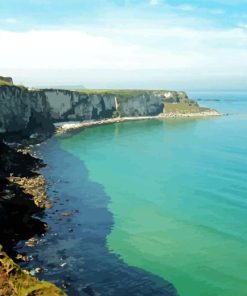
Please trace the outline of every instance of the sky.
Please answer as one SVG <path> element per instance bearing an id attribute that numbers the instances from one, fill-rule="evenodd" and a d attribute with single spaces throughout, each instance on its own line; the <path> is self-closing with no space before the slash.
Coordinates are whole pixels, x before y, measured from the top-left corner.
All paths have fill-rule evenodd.
<path id="1" fill-rule="evenodd" d="M 183 0 L 66 0 L 0 0 L 0 75 L 12 76 L 16 83 L 31 86 L 54 86 L 71 85 L 84 86 L 88 88 L 129 88 L 193 90 L 220 90 L 224 89 L 235 90 L 247 90 L 247 0 L 215 0 L 209 1 Z"/>

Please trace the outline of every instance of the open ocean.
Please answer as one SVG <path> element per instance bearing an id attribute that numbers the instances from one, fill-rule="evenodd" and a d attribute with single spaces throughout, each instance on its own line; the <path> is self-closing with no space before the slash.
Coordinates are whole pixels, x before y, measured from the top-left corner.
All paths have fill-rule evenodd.
<path id="1" fill-rule="evenodd" d="M 41 218 L 50 225 L 47 235 L 43 237 L 37 247 L 28 251 L 34 258 L 28 268 L 43 267 L 45 271 L 38 275 L 40 278 L 53 281 L 68 291 L 69 295 L 81 295 L 130 296 L 134 295 L 229 296 L 247 296 L 247 290 L 247 92 L 225 92 L 189 92 L 190 97 L 201 99 L 199 103 L 204 106 L 209 106 L 230 115 L 216 118 L 152 120 L 114 124 L 85 129 L 78 133 L 58 136 L 41 145 L 39 152 L 48 165 L 43 172 L 49 183 L 49 195 L 55 202 L 54 208 L 47 211 Z M 22 242 L 18 246 L 18 251 L 24 251 L 28 248 Z M 60 214 L 64 212 L 74 213 L 70 216 Z"/>

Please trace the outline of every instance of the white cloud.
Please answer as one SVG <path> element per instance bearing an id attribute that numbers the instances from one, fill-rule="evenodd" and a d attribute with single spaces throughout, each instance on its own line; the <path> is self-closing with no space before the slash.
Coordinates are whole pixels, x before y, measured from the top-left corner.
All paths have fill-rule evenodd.
<path id="1" fill-rule="evenodd" d="M 184 4 L 179 6 L 178 7 L 178 8 L 184 11 L 192 11 L 196 9 L 197 8 L 193 6 L 188 4 Z"/>
<path id="2" fill-rule="evenodd" d="M 202 77 L 206 75 L 217 76 L 217 80 L 224 80 L 226 74 L 246 78 L 247 68 L 247 32 L 242 28 L 214 30 L 210 29 L 198 30 L 183 27 L 136 27 L 133 31 L 128 28 L 121 28 L 104 31 L 104 35 L 92 33 L 85 30 L 35 30 L 24 32 L 15 32 L 0 30 L 1 48 L 0 46 L 1 67 L 9 75 L 19 72 L 15 69 L 22 69 L 22 73 L 37 70 L 36 75 L 40 72 L 47 73 L 46 79 L 47 83 L 53 80 L 59 80 L 60 75 L 68 69 L 74 69 L 70 81 L 78 81 L 78 75 L 83 71 L 82 83 L 89 85 L 99 80 L 106 85 L 120 80 L 126 83 L 127 88 L 131 80 L 142 81 L 156 81 L 173 77 L 174 82 L 179 76 L 190 77 L 191 81 L 198 79 L 198 75 Z M 55 71 L 56 77 L 49 75 Z M 90 77 L 89 73 L 94 73 Z M 40 77 L 36 77 L 37 82 Z"/>
<path id="3" fill-rule="evenodd" d="M 183 5 L 170 6 L 174 9 L 177 9 L 185 12 L 192 13 L 199 13 L 203 12 L 208 14 L 209 15 L 221 15 L 225 13 L 225 11 L 221 9 L 214 9 L 206 8 L 198 6 L 194 6 L 189 4 L 181 4 Z"/>
<path id="4" fill-rule="evenodd" d="M 194 54 L 192 59 L 185 53 L 173 53 L 172 48 L 160 49 L 155 47 L 150 49 L 126 42 L 119 43 L 110 38 L 94 36 L 87 33 L 78 31 L 57 30 L 55 31 L 31 31 L 22 33 L 5 31 L 0 31 L 0 36 L 1 44 L 0 53 L 2 61 L 1 64 L 2 67 L 14 68 L 18 67 L 23 68 L 71 68 L 102 69 L 119 69 L 124 70 L 153 68 L 158 69 L 170 69 L 187 67 L 195 62 L 199 63 L 200 54 Z"/>
<path id="5" fill-rule="evenodd" d="M 17 23 L 17 19 L 13 18 L 9 18 L 5 19 L 5 22 L 9 24 L 16 24 Z"/>
<path id="6" fill-rule="evenodd" d="M 149 1 L 150 5 L 158 5 L 160 1 L 161 0 L 151 0 Z"/>
<path id="7" fill-rule="evenodd" d="M 247 27 L 247 23 L 240 23 L 238 24 L 239 28 L 245 29 L 246 31 Z"/>

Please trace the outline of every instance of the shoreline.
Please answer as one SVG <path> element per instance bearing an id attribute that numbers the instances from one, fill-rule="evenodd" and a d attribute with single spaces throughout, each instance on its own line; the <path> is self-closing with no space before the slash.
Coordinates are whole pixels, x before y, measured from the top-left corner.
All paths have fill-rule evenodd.
<path id="1" fill-rule="evenodd" d="M 166 291 L 168 286 L 172 289 L 170 282 L 135 268 L 129 266 L 108 250 L 105 239 L 110 232 L 114 222 L 112 213 L 108 209 L 109 197 L 100 184 L 91 180 L 86 165 L 75 156 L 62 148 L 56 136 L 40 147 L 37 152 L 49 166 L 41 170 L 49 185 L 49 196 L 54 203 L 54 207 L 47 216 L 45 222 L 50 226 L 44 238 L 46 240 L 33 248 L 28 249 L 23 243 L 19 251 L 27 251 L 34 258 L 41 258 L 42 262 L 34 260 L 21 264 L 22 268 L 34 271 L 40 267 L 44 270 L 37 277 L 53 282 L 56 278 L 56 284 L 63 289 L 69 295 L 80 295 L 79 290 L 84 295 L 116 295 L 112 293 L 106 293 L 110 286 L 114 285 L 116 291 L 126 291 L 126 293 L 121 292 L 122 295 L 134 295 L 141 283 L 145 281 L 145 286 L 140 293 L 144 296 L 155 295 L 163 295 L 161 291 Z M 106 277 L 110 279 L 104 283 L 97 283 L 97 279 Z M 82 181 L 78 181 L 74 173 L 67 169 L 68 164 Z M 77 271 L 83 267 L 82 273 L 78 276 Z M 78 255 L 78 247 L 81 248 Z"/>
<path id="2" fill-rule="evenodd" d="M 144 116 L 120 117 L 90 121 L 68 122 L 55 123 L 56 130 L 56 134 L 61 134 L 75 130 L 83 128 L 92 127 L 103 125 L 132 121 L 149 120 L 162 120 L 184 118 L 194 118 L 209 117 L 222 116 L 223 114 L 215 110 L 210 110 L 210 111 L 190 113 L 171 113 L 161 114 L 154 116 Z"/>
<path id="3" fill-rule="evenodd" d="M 0 235 L 0 295 L 11 295 L 16 296 L 21 295 L 25 292 L 35 294 L 40 292 L 47 295 L 67 295 L 53 284 L 42 280 L 39 280 L 34 276 L 42 270 L 38 267 L 33 273 L 19 267 L 16 263 L 23 262 L 29 262 L 31 259 L 28 253 L 20 253 L 14 249 L 19 241 L 24 241 L 28 247 L 34 247 L 42 235 L 46 233 L 48 226 L 41 217 L 38 218 L 34 216 L 40 214 L 45 210 L 52 207 L 52 203 L 48 199 L 47 192 L 46 181 L 40 170 L 45 165 L 41 159 L 26 149 L 17 149 L 11 148 L 0 141 L 0 193 L 1 197 L 0 204 L 0 223 L 5 226 L 1 228 Z"/>

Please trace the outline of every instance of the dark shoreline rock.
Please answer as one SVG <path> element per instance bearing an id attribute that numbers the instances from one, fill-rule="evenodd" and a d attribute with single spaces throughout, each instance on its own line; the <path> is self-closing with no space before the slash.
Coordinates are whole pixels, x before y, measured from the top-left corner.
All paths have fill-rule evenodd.
<path id="1" fill-rule="evenodd" d="M 22 179 L 37 178 L 39 175 L 37 171 L 40 168 L 44 166 L 43 162 L 39 159 L 33 157 L 29 154 L 25 154 L 13 148 L 11 148 L 2 142 L 0 142 L 0 210 L 1 214 L 0 219 L 0 242 L 8 253 L 11 253 L 14 246 L 20 239 L 27 239 L 37 234 L 41 234 L 45 232 L 46 226 L 44 223 L 37 219 L 32 217 L 32 215 L 41 212 L 43 207 L 39 206 L 39 204 L 35 202 L 35 196 L 26 192 L 24 188 L 12 180 L 15 178 Z"/>
<path id="2" fill-rule="evenodd" d="M 15 253 L 14 248 L 19 240 L 29 240 L 35 236 L 40 236 L 46 232 L 47 228 L 47 224 L 38 219 L 33 217 L 34 214 L 41 213 L 44 208 L 44 203 L 37 202 L 37 197 L 35 191 L 35 180 L 40 178 L 38 173 L 38 169 L 44 166 L 43 162 L 27 153 L 24 153 L 8 146 L 0 141 L 0 295 L 8 295 L 15 296 L 24 295 L 19 293 L 26 293 L 25 295 L 65 295 L 62 291 L 57 288 L 53 284 L 40 282 L 23 271 L 6 255 L 8 254 L 13 258 L 23 260 L 27 260 L 27 256 Z M 15 180 L 15 178 L 20 181 L 24 181 L 25 186 L 19 184 Z M 30 183 L 26 180 L 32 180 L 32 186 L 30 190 Z M 2 245 L 6 253 L 1 252 Z M 45 196 L 45 203 L 47 201 Z M 11 266 L 10 270 L 7 269 Z"/>

